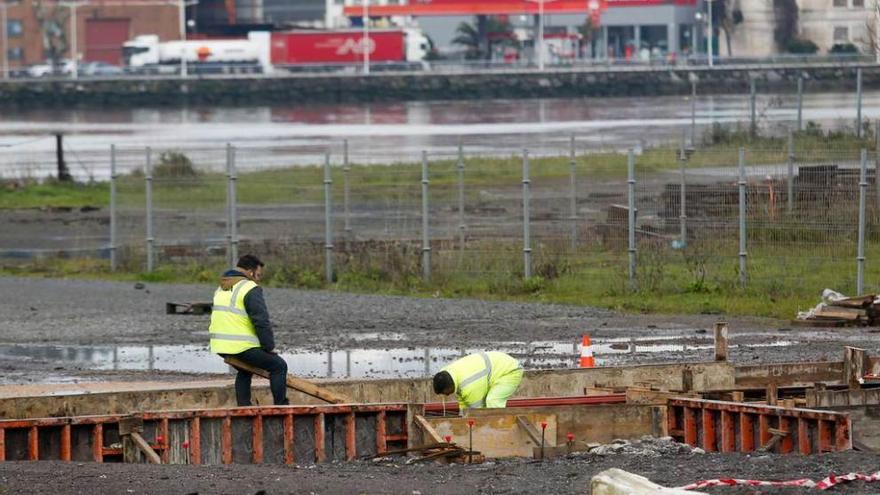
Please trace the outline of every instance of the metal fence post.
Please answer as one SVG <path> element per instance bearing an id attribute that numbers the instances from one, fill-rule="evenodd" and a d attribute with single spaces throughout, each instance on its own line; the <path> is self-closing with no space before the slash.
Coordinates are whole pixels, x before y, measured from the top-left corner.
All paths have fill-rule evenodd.
<path id="1" fill-rule="evenodd" d="M 226 222 L 226 257 L 227 265 L 233 267 L 237 260 L 233 257 L 232 250 L 232 197 L 231 144 L 227 142 L 226 149 Z"/>
<path id="2" fill-rule="evenodd" d="M 427 151 L 422 150 L 422 177 L 421 181 L 422 187 L 422 263 L 423 277 L 425 281 L 429 281 L 431 277 L 431 252 L 429 232 L 429 187 L 428 158 Z"/>
<path id="3" fill-rule="evenodd" d="M 154 244 L 153 221 L 153 199 L 152 195 L 153 191 L 153 173 L 151 159 L 151 148 L 147 146 L 145 160 L 145 185 L 146 207 L 146 256 L 147 272 L 152 272 L 154 268 Z"/>
<path id="4" fill-rule="evenodd" d="M 690 141 L 691 147 L 695 147 L 696 119 L 696 107 L 697 87 L 697 83 L 696 76 L 691 72 L 691 118 Z"/>
<path id="5" fill-rule="evenodd" d="M 880 119 L 876 119 L 874 127 L 875 139 L 875 154 L 874 152 L 875 165 L 874 169 L 875 171 L 875 198 L 877 215 L 880 215 Z"/>
<path id="6" fill-rule="evenodd" d="M 788 129 L 788 147 L 787 170 L 787 212 L 790 216 L 793 210 L 794 188 L 794 163 L 795 159 L 794 136 L 793 129 Z"/>
<path id="7" fill-rule="evenodd" d="M 349 175 L 350 171 L 349 156 L 349 144 L 347 138 L 343 142 L 343 178 L 344 226 L 344 231 L 347 234 L 351 232 L 350 215 L 350 192 Z"/>
<path id="8" fill-rule="evenodd" d="M 528 279 L 532 276 L 531 267 L 531 257 L 530 228 L 530 190 L 529 157 L 528 149 L 523 149 L 523 175 L 522 179 L 523 189 L 522 193 L 523 209 L 523 243 L 524 265 L 524 278 Z"/>
<path id="9" fill-rule="evenodd" d="M 740 283 L 742 288 L 746 287 L 748 282 L 747 273 L 747 260 L 746 203 L 746 189 L 745 148 L 741 147 L 739 150 L 738 164 L 739 172 L 739 179 L 738 183 L 739 189 L 739 269 Z"/>
<path id="10" fill-rule="evenodd" d="M 571 246 L 572 250 L 576 250 L 578 237 L 577 234 L 577 200 L 576 177 L 576 142 L 575 137 L 573 134 L 570 138 L 570 215 L 569 219 L 571 222 Z"/>
<path id="11" fill-rule="evenodd" d="M 866 213 L 867 175 L 867 150 L 862 148 L 860 157 L 859 206 L 858 243 L 857 264 L 857 285 L 856 294 L 861 296 L 864 292 L 865 247 Z"/>
<path id="12" fill-rule="evenodd" d="M 757 136 L 757 126 L 756 103 L 756 82 L 755 78 L 750 78 L 750 132 L 752 136 Z"/>
<path id="13" fill-rule="evenodd" d="M 679 152 L 680 172 L 680 240 L 682 249 L 687 245 L 687 228 L 686 199 L 686 168 L 687 156 L 683 144 L 682 145 Z"/>
<path id="14" fill-rule="evenodd" d="M 635 234 L 636 214 L 635 209 L 636 205 L 635 196 L 635 155 L 633 149 L 629 149 L 627 158 L 628 210 L 628 272 L 630 285 L 633 290 L 636 288 L 636 239 Z"/>
<path id="15" fill-rule="evenodd" d="M 110 265 L 111 271 L 116 271 L 118 262 L 117 259 L 117 179 L 116 146 L 111 144 L 110 151 L 110 234 L 110 243 L 109 247 L 110 255 Z"/>
<path id="16" fill-rule="evenodd" d="M 862 136 L 862 107 L 863 85 L 863 73 L 862 68 L 857 68 L 856 72 L 857 94 L 857 106 L 856 129 L 856 136 L 861 139 Z"/>
<path id="17" fill-rule="evenodd" d="M 797 126 L 796 128 L 798 132 L 802 131 L 803 129 L 802 117 L 803 113 L 803 99 L 804 81 L 803 74 L 802 72 L 798 74 L 797 85 Z"/>
<path id="18" fill-rule="evenodd" d="M 332 220 L 332 178 L 330 164 L 330 153 L 325 151 L 323 186 L 324 184 L 325 222 L 325 278 L 327 283 L 333 283 L 333 243 Z"/>
<path id="19" fill-rule="evenodd" d="M 230 225 L 231 255 L 231 261 L 230 266 L 236 266 L 238 258 L 238 245 L 239 241 L 238 236 L 237 193 L 237 171 L 235 161 L 236 150 L 234 146 L 228 144 L 229 162 L 229 185 Z"/>
<path id="20" fill-rule="evenodd" d="M 464 173 L 465 165 L 463 148 L 463 144 L 461 138 L 459 138 L 458 149 L 458 161 L 457 165 L 458 177 L 458 205 L 459 223 L 458 227 L 459 233 L 459 242 L 460 254 L 463 255 L 465 248 L 465 235 L 466 231 L 465 216 L 465 198 Z"/>

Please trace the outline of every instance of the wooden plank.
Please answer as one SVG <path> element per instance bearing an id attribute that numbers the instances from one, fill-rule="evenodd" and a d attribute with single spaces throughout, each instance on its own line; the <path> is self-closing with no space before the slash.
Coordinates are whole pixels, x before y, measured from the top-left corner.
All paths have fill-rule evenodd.
<path id="1" fill-rule="evenodd" d="M 518 426 L 522 428 L 525 433 L 531 438 L 535 445 L 541 445 L 541 434 L 529 420 L 526 416 L 521 415 L 517 415 L 516 419 Z"/>
<path id="2" fill-rule="evenodd" d="M 863 378 L 867 371 L 868 362 L 865 349 L 855 348 L 856 347 L 844 346 L 844 380 L 850 389 L 860 389 Z"/>
<path id="3" fill-rule="evenodd" d="M 149 444 L 138 432 L 132 431 L 128 435 L 137 447 L 145 456 L 148 462 L 154 464 L 162 464 L 162 461 L 160 457 L 152 448 Z"/>
<path id="4" fill-rule="evenodd" d="M 349 398 L 323 388 L 316 385 L 308 381 L 288 375 L 286 381 L 287 387 L 333 404 L 351 403 L 356 402 Z M 238 369 L 242 369 L 267 379 L 270 377 L 267 371 L 254 367 L 234 358 L 229 357 L 224 359 L 226 363 Z"/>
<path id="5" fill-rule="evenodd" d="M 230 416 L 225 416 L 222 421 L 221 432 L 221 441 L 222 463 L 225 464 L 232 464 L 233 460 L 233 442 L 232 421 Z"/>
<path id="6" fill-rule="evenodd" d="M 734 416 L 735 413 L 729 411 L 721 410 L 721 451 L 727 453 L 736 451 L 736 442 Z"/>
<path id="7" fill-rule="evenodd" d="M 729 353 L 728 348 L 728 324 L 725 322 L 717 322 L 714 327 L 714 337 L 715 359 L 716 362 L 722 362 L 727 361 Z"/>
<path id="8" fill-rule="evenodd" d="M 791 325 L 801 327 L 825 328 L 830 327 L 841 327 L 846 326 L 849 321 L 840 319 L 820 319 L 802 320 L 794 319 L 789 322 Z"/>
<path id="9" fill-rule="evenodd" d="M 755 448 L 755 443 L 754 439 L 755 431 L 755 416 L 748 413 L 741 413 L 739 417 L 740 425 L 740 452 L 752 452 Z"/>
<path id="10" fill-rule="evenodd" d="M 6 458 L 6 443 L 5 439 L 6 435 L 5 436 L 6 431 L 4 428 L 0 428 L 0 462 L 5 462 Z"/>
<path id="11" fill-rule="evenodd" d="M 442 443 L 444 442 L 443 437 L 438 433 L 430 422 L 426 420 L 426 418 L 420 415 L 414 415 L 413 418 L 414 422 L 424 434 L 426 434 L 428 438 L 425 444 Z"/>
<path id="12" fill-rule="evenodd" d="M 791 453 L 794 447 L 791 433 L 793 426 L 793 418 L 781 416 L 779 418 L 779 430 L 770 431 L 775 435 L 783 435 L 779 443 L 779 453 L 786 454 Z"/>
<path id="13" fill-rule="evenodd" d="M 450 417 L 426 418 L 442 439 L 446 435 L 451 436 L 453 442 L 466 449 L 470 447 L 468 420 L 476 421 L 473 428 L 473 449 L 488 458 L 523 457 L 533 457 L 535 447 L 540 447 L 540 433 L 537 443 L 518 426 L 517 414 L 487 412 L 474 417 Z M 556 414 L 532 412 L 523 413 L 531 424 L 547 423 L 547 427 L 544 431 L 545 437 L 545 445 L 550 445 L 548 441 L 554 441 L 558 435 L 558 422 Z"/>
<path id="14" fill-rule="evenodd" d="M 702 430 L 703 434 L 702 443 L 702 448 L 707 452 L 714 452 L 718 450 L 716 446 L 717 438 L 714 415 L 715 411 L 707 408 L 701 410 L 702 418 Z"/>
<path id="15" fill-rule="evenodd" d="M 684 443 L 696 447 L 698 438 L 697 429 L 697 420 L 696 418 L 699 411 L 698 409 L 688 407 L 684 407 Z"/>
<path id="16" fill-rule="evenodd" d="M 834 451 L 833 433 L 833 422 L 824 420 L 819 420 L 818 429 L 818 441 L 819 453 L 832 452 Z"/>
<path id="17" fill-rule="evenodd" d="M 853 321 L 867 316 L 866 310 L 858 309 L 838 307 L 825 307 L 814 312 L 814 318 L 825 318 L 835 320 L 842 320 Z"/>
<path id="18" fill-rule="evenodd" d="M 852 449 L 851 441 L 851 437 L 849 433 L 852 429 L 848 418 L 844 420 L 840 420 L 835 423 L 835 447 L 837 451 L 842 451 Z"/>
<path id="19" fill-rule="evenodd" d="M 170 442 L 169 435 L 170 434 L 169 427 L 169 420 L 168 417 L 161 419 L 159 429 L 161 438 L 157 439 L 158 447 L 162 451 L 161 458 L 163 464 L 169 464 L 170 452 L 169 446 Z"/>
<path id="20" fill-rule="evenodd" d="M 812 447 L 810 439 L 810 433 L 808 420 L 804 418 L 798 418 L 797 421 L 798 431 L 798 449 L 800 454 L 804 455 L 808 455 L 812 453 Z"/>

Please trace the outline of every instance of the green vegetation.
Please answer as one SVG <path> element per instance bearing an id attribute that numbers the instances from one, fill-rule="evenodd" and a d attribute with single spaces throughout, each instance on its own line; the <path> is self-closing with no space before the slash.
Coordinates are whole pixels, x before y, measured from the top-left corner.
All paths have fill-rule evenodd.
<path id="1" fill-rule="evenodd" d="M 855 249 L 849 225 L 836 232 L 828 226 L 853 221 L 855 203 L 849 200 L 785 217 L 783 205 L 767 206 L 759 193 L 750 200 L 750 213 L 760 220 L 749 227 L 748 286 L 741 289 L 735 232 L 709 233 L 726 239 L 700 238 L 677 250 L 666 237 L 640 238 L 636 286 L 629 285 L 625 245 L 590 237 L 592 243 L 573 250 L 565 240 L 548 241 L 535 234 L 532 277 L 523 279 L 521 241 L 470 240 L 463 256 L 452 240 L 434 242 L 431 281 L 422 280 L 420 245 L 405 241 L 339 239 L 336 246 L 334 282 L 324 281 L 324 249 L 322 243 L 241 245 L 241 253 L 253 248 L 270 262 L 265 283 L 270 286 L 436 297 L 468 297 L 599 306 L 628 312 L 751 315 L 787 319 L 817 303 L 821 289 L 827 287 L 851 294 L 855 284 Z M 1 262 L 0 275 L 70 277 L 157 282 L 213 283 L 225 264 L 220 256 L 203 255 L 186 261 L 161 260 L 153 273 L 142 273 L 144 254 L 131 247 L 120 253 L 121 269 L 111 274 L 107 260 L 57 258 Z M 158 208 L 222 208 L 226 200 L 226 175 L 203 171 L 183 153 L 160 154 L 154 173 L 154 199 Z M 236 185 L 240 204 L 320 204 L 323 198 L 323 169 L 318 165 L 241 173 Z M 717 126 L 709 130 L 688 162 L 688 167 L 736 167 L 739 147 L 747 147 L 747 164 L 784 164 L 788 156 L 786 139 L 749 136 L 748 131 Z M 393 163 L 382 165 L 351 165 L 352 196 L 363 205 L 384 200 L 404 204 L 419 197 L 421 170 L 419 163 Z M 109 199 L 108 183 L 77 184 L 25 181 L 0 189 L 0 208 L 107 206 Z M 851 131 L 825 132 L 812 122 L 795 139 L 796 157 L 818 164 L 857 159 L 859 148 L 873 148 L 873 129 L 866 127 L 863 141 L 854 137 Z M 502 158 L 469 157 L 464 164 L 470 204 L 483 189 L 521 188 L 522 156 Z M 576 156 L 578 177 L 624 183 L 627 155 L 609 152 Z M 530 158 L 532 184 L 566 188 L 571 168 L 568 156 Z M 638 176 L 680 167 L 674 146 L 645 150 L 636 157 Z M 431 161 L 431 196 L 453 193 L 458 177 L 456 160 Z M 144 175 L 138 171 L 118 178 L 119 203 L 124 207 L 144 207 Z M 880 246 L 874 245 L 880 232 L 869 231 L 868 260 L 880 259 Z M 334 166 L 334 194 L 339 194 L 343 170 Z M 880 269 L 869 263 L 866 281 L 880 280 Z M 766 217 L 770 208 L 779 209 L 779 219 Z M 872 223 L 880 215 L 872 200 Z"/>

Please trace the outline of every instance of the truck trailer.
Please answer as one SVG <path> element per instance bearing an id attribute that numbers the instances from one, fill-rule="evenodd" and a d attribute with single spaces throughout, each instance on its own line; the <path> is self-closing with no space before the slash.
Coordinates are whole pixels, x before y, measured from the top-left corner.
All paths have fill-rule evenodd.
<path id="1" fill-rule="evenodd" d="M 249 32 L 247 38 L 174 41 L 160 41 L 157 35 L 140 35 L 122 45 L 127 68 L 135 72 L 158 73 L 176 73 L 183 56 L 190 70 L 199 73 L 219 72 L 232 73 L 254 72 L 269 73 L 319 67 L 330 69 L 343 68 L 364 63 L 366 50 L 371 64 L 394 67 L 421 63 L 429 51 L 429 41 L 421 31 L 416 29 L 395 29 L 391 30 L 371 30 L 366 38 L 361 30 L 320 31 L 304 30 L 276 32 L 260 31 Z"/>

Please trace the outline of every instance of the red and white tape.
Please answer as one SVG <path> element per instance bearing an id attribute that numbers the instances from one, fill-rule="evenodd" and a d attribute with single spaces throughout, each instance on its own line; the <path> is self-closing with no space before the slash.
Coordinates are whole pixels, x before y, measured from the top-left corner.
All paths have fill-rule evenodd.
<path id="1" fill-rule="evenodd" d="M 794 480 L 782 481 L 768 481 L 741 479 L 728 478 L 705 480 L 699 481 L 679 488 L 685 490 L 690 490 L 718 486 L 733 486 L 737 485 L 756 486 L 784 486 L 814 488 L 820 490 L 826 490 L 844 482 L 855 481 L 859 481 L 872 482 L 880 480 L 880 471 L 871 474 L 853 473 L 838 476 L 832 474 L 818 482 L 806 478 Z"/>

